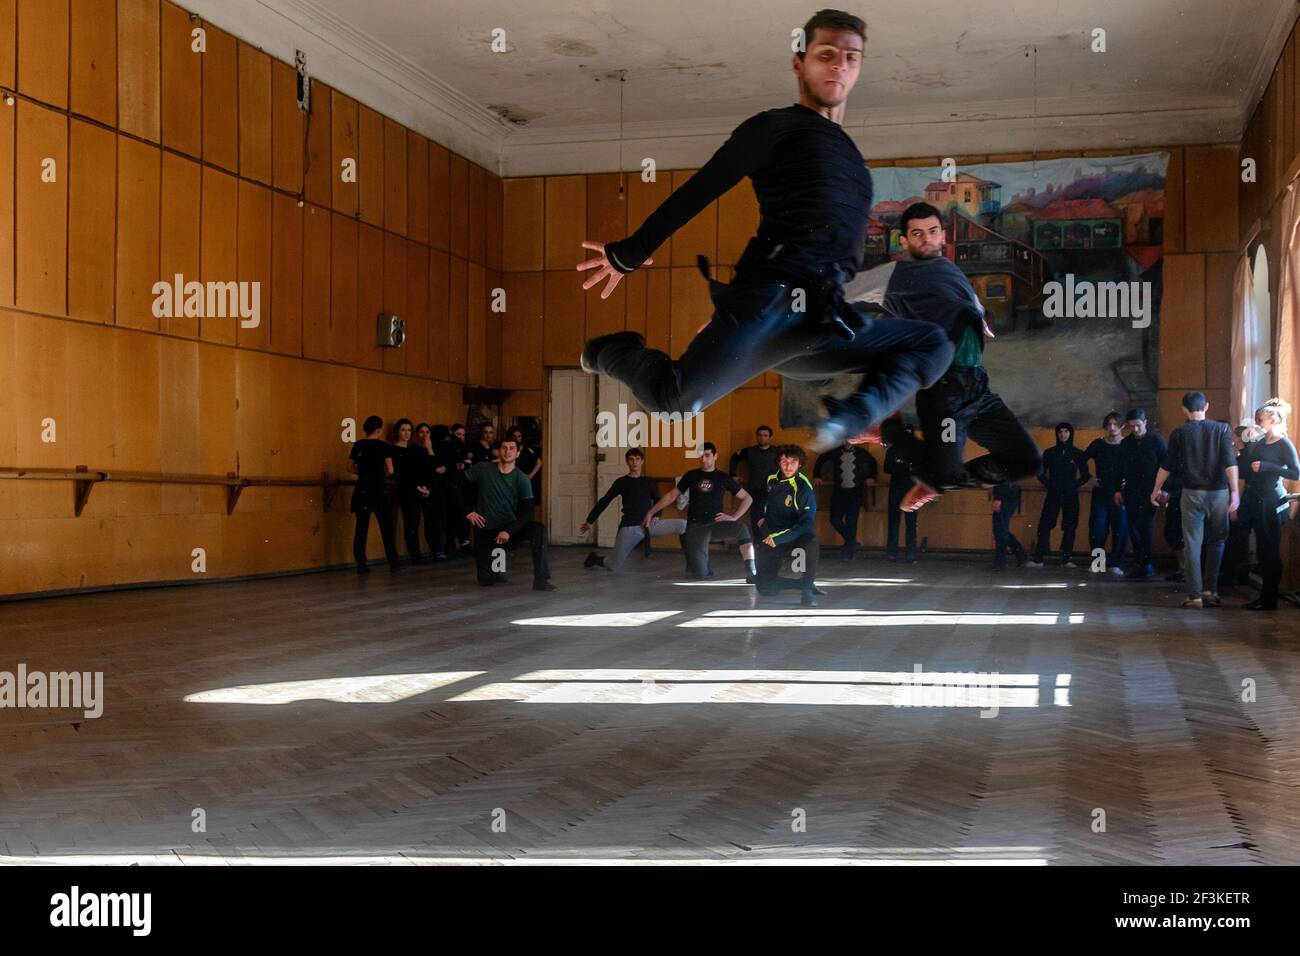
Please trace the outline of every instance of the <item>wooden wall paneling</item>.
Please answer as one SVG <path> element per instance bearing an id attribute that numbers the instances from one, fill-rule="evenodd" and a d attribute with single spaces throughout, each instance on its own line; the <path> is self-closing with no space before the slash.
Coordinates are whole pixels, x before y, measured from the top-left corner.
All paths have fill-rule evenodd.
<path id="1" fill-rule="evenodd" d="M 557 277 L 572 283 L 581 295 L 585 309 L 585 325 L 583 335 L 584 342 L 596 336 L 624 330 L 626 321 L 627 299 L 627 278 L 622 279 L 607 299 L 600 296 L 608 280 L 603 280 L 589 290 L 582 290 L 582 283 L 595 272 L 556 273 Z"/>
<path id="2" fill-rule="evenodd" d="M 1280 92 L 1282 115 L 1282 154 L 1288 168 L 1297 154 L 1297 134 L 1295 122 L 1295 82 L 1297 34 L 1294 28 L 1285 45 L 1277 67 L 1280 72 Z"/>
<path id="3" fill-rule="evenodd" d="M 66 308 L 67 224 L 68 180 L 67 154 L 68 120 L 66 115 L 19 99 L 16 103 L 17 139 L 15 177 L 15 228 L 14 245 L 16 256 L 15 300 L 18 308 L 64 316 Z M 52 168 L 55 179 L 43 182 L 43 172 Z M 46 160 L 53 161 L 53 168 L 46 165 Z"/>
<path id="4" fill-rule="evenodd" d="M 155 142 L 160 141 L 161 97 L 160 25 L 160 5 L 158 0 L 118 0 L 116 23 L 117 29 L 118 125 L 120 130 Z"/>
<path id="5" fill-rule="evenodd" d="M 242 41 L 237 44 L 238 80 L 238 124 L 239 170 L 241 177 L 268 184 L 272 183 L 272 108 L 271 57 Z"/>
<path id="6" fill-rule="evenodd" d="M 485 266 L 486 260 L 487 209 L 486 192 L 487 174 L 486 170 L 474 163 L 468 163 L 468 258 L 470 262 Z"/>
<path id="7" fill-rule="evenodd" d="M 382 311 L 404 317 L 408 316 L 407 307 L 408 268 L 406 260 L 406 242 L 401 236 L 390 232 L 383 232 L 383 296 L 381 302 Z M 397 348 L 379 348 L 379 356 L 382 368 L 387 372 L 402 373 L 407 372 L 407 354 L 404 346 Z M 374 319 L 371 323 L 371 333 L 374 337 Z M 405 150 L 403 142 L 403 164 L 405 157 Z"/>
<path id="8" fill-rule="evenodd" d="M 413 131 L 407 130 L 407 198 L 406 231 L 407 237 L 428 246 L 429 240 L 429 144 L 426 138 Z"/>
<path id="9" fill-rule="evenodd" d="M 304 115 L 306 146 L 305 168 L 303 174 L 303 191 L 307 202 L 327 207 L 333 207 L 333 186 L 337 168 L 333 160 L 332 102 L 334 93 L 328 86 L 312 81 L 310 113 Z"/>
<path id="10" fill-rule="evenodd" d="M 175 284 L 175 276 L 181 275 L 182 288 L 186 282 L 199 280 L 201 275 L 200 232 L 202 193 L 202 168 L 198 162 L 164 151 L 162 157 L 160 256 L 159 280 Z M 186 315 L 183 309 L 177 308 L 174 315 L 159 319 L 159 330 L 170 334 L 198 338 L 200 318 L 195 315 Z"/>
<path id="11" fill-rule="evenodd" d="M 157 332 L 160 324 L 159 316 L 153 315 L 153 284 L 162 280 L 160 272 L 162 184 L 162 150 L 128 137 L 117 137 L 117 325 Z M 172 302 L 172 312 L 180 310 L 184 303 Z"/>
<path id="12" fill-rule="evenodd" d="M 70 110 L 111 126 L 117 123 L 116 0 L 71 0 Z"/>
<path id="13" fill-rule="evenodd" d="M 384 117 L 373 109 L 360 104 L 358 116 L 358 175 L 360 214 L 362 221 L 381 228 L 384 221 L 385 170 L 384 163 Z"/>
<path id="14" fill-rule="evenodd" d="M 451 190 L 450 177 L 450 152 L 440 144 L 429 140 L 429 243 L 432 248 L 447 251 L 449 247 Z"/>
<path id="15" fill-rule="evenodd" d="M 428 298 L 429 320 L 429 338 L 428 343 L 429 371 L 434 378 L 445 381 L 449 379 L 450 343 L 450 263 L 448 253 L 440 250 L 431 250 L 429 258 L 429 294 Z"/>
<path id="16" fill-rule="evenodd" d="M 1186 147 L 1184 151 L 1185 171 L 1186 252 L 1228 252 L 1237 248 L 1237 182 L 1239 178 L 1238 147 L 1234 145 Z"/>
<path id="17" fill-rule="evenodd" d="M 384 197 L 383 224 L 385 229 L 400 236 L 407 236 L 408 220 L 408 155 L 407 130 L 400 124 L 386 117 L 383 122 L 384 144 Z"/>
<path id="18" fill-rule="evenodd" d="M 500 385 L 504 389 L 542 389 L 542 317 L 545 310 L 545 296 L 543 292 L 543 274 L 538 272 L 506 272 L 503 279 L 506 292 L 506 311 L 502 316 L 502 353 L 500 357 Z"/>
<path id="19" fill-rule="evenodd" d="M 203 157 L 206 162 L 214 164 L 232 172 L 238 171 L 239 162 L 239 97 L 238 42 L 234 37 L 205 21 L 202 26 L 206 33 L 206 51 L 201 55 L 203 100 Z"/>
<path id="20" fill-rule="evenodd" d="M 384 234 L 381 229 L 362 223 L 359 228 L 358 238 L 357 307 L 356 313 L 355 364 L 376 369 L 383 368 L 383 358 L 376 339 L 376 322 L 379 314 L 384 308 L 385 285 L 384 280 Z"/>
<path id="21" fill-rule="evenodd" d="M 502 271 L 503 217 L 504 196 L 502 179 L 494 174 L 489 174 L 487 178 L 486 195 L 487 199 L 486 260 L 489 270 Z"/>
<path id="22" fill-rule="evenodd" d="M 331 298 L 330 361 L 352 364 L 356 362 L 358 286 L 359 227 L 355 219 L 336 213 L 332 220 L 332 235 L 330 275 L 332 293 Z"/>
<path id="23" fill-rule="evenodd" d="M 672 270 L 662 270 L 652 269 L 644 274 L 647 280 L 645 296 L 645 339 L 648 347 L 666 352 L 672 352 L 671 342 L 673 303 L 672 295 L 674 283 Z M 677 353 L 671 353 L 676 357 Z"/>
<path id="24" fill-rule="evenodd" d="M 331 212 L 326 208 L 309 203 L 303 210 L 302 334 L 302 356 L 320 360 L 330 358 L 332 280 L 331 257 Z"/>
<path id="25" fill-rule="evenodd" d="M 464 259 L 456 256 L 449 256 L 448 265 L 449 294 L 448 307 L 447 356 L 447 377 L 450 381 L 464 384 L 468 384 L 468 265 Z"/>
<path id="26" fill-rule="evenodd" d="M 74 118 L 70 123 L 68 170 L 68 315 L 74 318 L 112 324 L 114 313 L 114 293 L 117 136 L 111 131 Z"/>
<path id="27" fill-rule="evenodd" d="M 16 109 L 5 107 L 0 109 L 0 306 L 12 305 L 14 300 L 14 272 L 16 243 L 15 226 L 15 199 L 16 177 L 15 171 Z"/>
<path id="28" fill-rule="evenodd" d="M 706 286 L 695 267 L 679 267 L 672 269 L 671 311 L 671 333 L 670 348 L 666 350 L 673 356 L 681 356 L 697 333 L 712 317 L 712 305 Z"/>
<path id="29" fill-rule="evenodd" d="M 68 105 L 70 18 L 69 0 L 19 0 L 17 23 L 17 70 L 18 90 L 26 96 L 59 109 L 66 109 Z"/>
<path id="30" fill-rule="evenodd" d="M 759 220 L 758 204 L 751 184 L 747 179 L 743 179 L 724 194 L 717 200 L 718 218 L 717 261 L 719 265 L 735 265 L 748 242 L 756 233 Z"/>
<path id="31" fill-rule="evenodd" d="M 293 197 L 274 192 L 272 199 L 271 283 L 269 297 L 263 297 L 270 304 L 270 349 L 289 355 L 302 355 L 303 263 L 303 230 L 304 210 Z"/>
<path id="32" fill-rule="evenodd" d="M 200 26 L 192 20 L 188 12 L 166 0 L 161 2 L 161 133 L 163 145 L 196 158 L 202 157 L 203 113 L 202 71 L 204 54 L 193 49 L 194 40 L 192 31 Z"/>
<path id="33" fill-rule="evenodd" d="M 1161 311 L 1160 360 L 1160 385 L 1165 388 L 1200 389 L 1206 385 L 1205 345 L 1206 341 L 1205 279 L 1205 256 L 1197 254 L 1165 255 L 1163 263 L 1163 295 Z"/>
<path id="34" fill-rule="evenodd" d="M 200 446 L 200 429 L 196 425 L 200 418 L 198 343 L 166 337 L 161 340 L 159 355 L 159 405 L 157 425 L 160 434 L 166 436 L 159 449 L 159 467 L 164 473 L 195 474 L 202 472 L 202 450 Z M 164 515 L 197 514 L 200 507 L 199 487 L 165 484 L 160 490 L 160 509 Z M 168 176 L 167 159 L 185 161 L 164 155 L 164 183 Z M 195 254 L 197 267 L 197 239 L 195 240 Z"/>
<path id="35" fill-rule="evenodd" d="M 1231 384 L 1231 344 L 1233 321 L 1233 280 L 1237 259 L 1235 252 L 1209 254 L 1205 257 L 1206 371 L 1206 387 L 1214 389 L 1228 389 Z"/>
<path id="36" fill-rule="evenodd" d="M 624 318 L 626 330 L 646 335 L 646 320 L 647 294 L 649 270 L 637 270 L 624 278 L 619 285 L 624 288 L 625 300 Z"/>
<path id="37" fill-rule="evenodd" d="M 469 217 L 468 196 L 468 161 L 454 152 L 449 152 L 448 159 L 448 251 L 454 256 L 466 259 L 468 252 L 468 221 Z"/>
<path id="38" fill-rule="evenodd" d="M 304 115 L 297 105 L 297 75 L 295 70 L 287 64 L 274 59 L 271 63 L 271 108 L 272 184 L 277 188 L 295 194 L 301 194 L 303 187 L 304 150 Z"/>
<path id="39" fill-rule="evenodd" d="M 545 230 L 545 177 L 530 177 L 505 180 L 503 184 L 503 220 L 502 257 L 505 272 L 515 272 L 541 270 L 544 266 Z"/>
<path id="40" fill-rule="evenodd" d="M 468 383 L 476 385 L 486 385 L 486 281 L 485 268 L 479 263 L 471 261 L 468 265 L 467 288 L 467 350 L 468 360 L 467 367 Z"/>
<path id="41" fill-rule="evenodd" d="M 238 279 L 238 242 L 237 221 L 239 202 L 238 179 L 211 167 L 204 167 L 202 171 L 200 268 L 202 282 L 232 282 Z M 207 314 L 205 302 L 205 314 L 200 320 L 200 337 L 204 340 L 233 345 L 236 341 L 236 319 Z M 211 32 L 209 32 L 209 51 L 211 51 Z"/>
<path id="42" fill-rule="evenodd" d="M 627 198 L 619 192 L 622 177 L 619 173 L 590 174 L 586 177 L 586 220 L 583 238 L 598 241 L 614 241 L 627 235 Z M 580 246 L 576 255 L 583 256 L 583 251 Z"/>
<path id="43" fill-rule="evenodd" d="M 1184 207 L 1184 151 L 1182 147 L 1173 147 L 1168 150 L 1169 160 L 1166 173 L 1164 234 L 1163 249 L 1165 255 L 1184 252 L 1186 248 L 1186 237 Z"/>
<path id="44" fill-rule="evenodd" d="M 406 241 L 406 295 L 405 310 L 407 340 L 402 348 L 405 354 L 405 371 L 409 374 L 427 377 L 430 373 L 429 363 L 430 335 L 429 296 L 429 251 L 426 246 L 412 239 Z M 417 221 L 412 214 L 407 222 L 413 225 Z M 422 144 L 421 151 L 427 157 L 427 150 Z"/>
<path id="45" fill-rule="evenodd" d="M 667 244 L 671 247 L 671 262 L 673 266 L 695 266 L 697 255 L 706 255 L 712 262 L 717 260 L 718 202 L 714 200 L 674 234 Z M 672 175 L 672 187 L 674 191 L 682 187 L 694 174 L 695 170 L 673 170 Z"/>
<path id="46" fill-rule="evenodd" d="M 1284 114 L 1284 98 L 1282 92 L 1282 77 L 1280 71 L 1275 69 L 1268 86 L 1265 98 L 1265 108 L 1270 118 L 1269 123 L 1269 196 L 1274 198 L 1285 185 L 1283 180 L 1291 160 L 1284 152 L 1286 120 Z"/>
<path id="47" fill-rule="evenodd" d="M 360 179 L 364 174 L 360 165 L 360 147 L 359 108 L 357 102 L 336 91 L 332 94 L 332 150 L 333 158 L 331 166 L 333 209 L 346 215 L 356 216 L 360 209 Z M 356 181 L 344 181 L 342 174 L 346 160 L 355 163 Z"/>
<path id="48" fill-rule="evenodd" d="M 566 270 L 573 273 L 585 250 L 580 244 L 587 238 L 586 176 L 550 176 L 545 180 L 545 269 L 550 270 Z"/>
<path id="49" fill-rule="evenodd" d="M 0 88 L 8 90 L 16 89 L 17 33 L 17 0 L 0 0 Z"/>
<path id="50" fill-rule="evenodd" d="M 486 384 L 490 387 L 501 388 L 503 353 L 504 344 L 502 313 L 493 310 L 492 305 L 497 300 L 497 290 L 504 290 L 502 273 L 495 270 L 486 270 L 487 298 L 485 305 L 486 363 Z"/>
<path id="51" fill-rule="evenodd" d="M 270 346 L 271 326 L 274 319 L 272 312 L 271 277 L 272 205 L 270 188 L 241 179 L 239 183 L 237 226 L 238 233 L 237 276 L 241 288 L 239 305 L 232 320 L 238 345 L 242 348 L 266 349 Z M 261 312 L 254 317 L 243 319 L 244 288 L 249 289 L 247 297 L 250 313 L 254 303 Z M 245 322 L 254 322 L 258 324 L 246 326 Z"/>
<path id="52" fill-rule="evenodd" d="M 543 366 L 576 367 L 585 341 L 583 319 L 584 313 L 583 292 L 575 274 L 557 271 L 549 271 L 544 274 Z"/>

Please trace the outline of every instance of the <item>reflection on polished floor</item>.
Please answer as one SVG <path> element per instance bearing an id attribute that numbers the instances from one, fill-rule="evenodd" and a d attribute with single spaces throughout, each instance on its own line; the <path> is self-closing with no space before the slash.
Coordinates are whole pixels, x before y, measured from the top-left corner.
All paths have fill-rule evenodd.
<path id="1" fill-rule="evenodd" d="M 242 583 L 88 595 L 0 605 L 0 672 L 103 671 L 104 715 L 92 720 L 73 710 L 0 709 L 0 862 L 36 859 L 188 863 L 317 860 L 396 863 L 614 860 L 672 862 L 856 861 L 870 863 L 1300 863 L 1300 660 L 1300 614 L 1243 612 L 1246 591 L 1217 610 L 1181 611 L 1177 586 L 1104 580 L 1075 569 L 993 573 L 983 560 L 934 558 L 916 565 L 828 561 L 820 609 L 800 609 L 795 593 L 757 605 L 728 554 L 714 560 L 720 578 L 695 586 L 676 581 L 681 562 L 665 554 L 631 561 L 622 575 L 581 569 L 582 551 L 554 550 L 556 594 L 542 596 L 515 582 L 485 592 L 465 562 L 359 577 L 344 571 Z"/>

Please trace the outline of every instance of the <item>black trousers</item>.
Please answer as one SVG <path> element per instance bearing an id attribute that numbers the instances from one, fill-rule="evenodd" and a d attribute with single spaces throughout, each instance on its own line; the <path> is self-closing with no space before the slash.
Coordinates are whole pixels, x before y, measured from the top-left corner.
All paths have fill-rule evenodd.
<path id="1" fill-rule="evenodd" d="M 709 546 L 711 542 L 736 538 L 742 544 L 753 542 L 753 536 L 748 526 L 743 521 L 713 521 L 711 522 L 691 522 L 682 536 L 682 546 L 685 553 L 688 575 L 697 578 L 707 577 L 709 571 Z"/>
<path id="2" fill-rule="evenodd" d="M 420 512 L 423 519 L 425 539 L 432 553 L 447 552 L 447 506 L 445 490 L 442 486 L 435 484 L 429 496 L 420 500 Z"/>
<path id="3" fill-rule="evenodd" d="M 1090 506 L 1089 531 L 1089 549 L 1105 548 L 1108 535 L 1111 541 L 1111 547 L 1107 555 L 1107 567 L 1122 567 L 1128 537 L 1127 514 L 1124 506 L 1114 502 L 1114 491 L 1104 491 L 1098 486 L 1092 490 Z"/>
<path id="4" fill-rule="evenodd" d="M 909 555 L 914 554 L 917 547 L 917 512 L 902 513 L 900 509 L 900 505 L 907 492 L 915 483 L 911 481 L 890 481 L 887 506 L 887 539 L 886 550 L 888 555 L 896 555 L 898 550 L 899 522 L 900 515 L 905 523 L 906 533 L 906 548 Z"/>
<path id="5" fill-rule="evenodd" d="M 1048 488 L 1040 515 L 1034 554 L 1034 560 L 1040 562 L 1050 550 L 1050 534 L 1055 529 L 1059 515 L 1062 529 L 1061 552 L 1066 560 L 1071 559 L 1079 515 L 1079 495 L 1076 489 L 1065 491 Z"/>
<path id="6" fill-rule="evenodd" d="M 857 528 L 859 516 L 863 503 L 863 488 L 847 489 L 837 486 L 831 492 L 829 519 L 832 526 L 843 539 L 845 548 L 851 551 L 857 547 Z"/>
<path id="7" fill-rule="evenodd" d="M 751 531 L 756 539 L 759 535 L 758 521 L 762 520 L 766 498 L 766 488 L 760 490 L 756 489 L 746 489 L 753 500 L 747 514 Z"/>
<path id="8" fill-rule="evenodd" d="M 774 546 L 765 545 L 761 539 L 755 546 L 757 577 L 756 589 L 761 593 L 771 594 L 780 590 L 785 582 L 778 576 L 782 562 L 788 557 L 793 558 L 792 551 L 803 549 L 804 568 L 800 581 L 801 590 L 808 591 L 814 586 L 820 553 L 820 546 L 814 534 L 808 533 L 791 540 L 781 540 Z"/>
<path id="9" fill-rule="evenodd" d="M 1002 566 L 1005 562 L 1005 555 L 1011 553 L 1019 559 L 1025 554 L 1024 550 L 1021 544 L 1011 530 L 1011 514 L 1000 511 L 992 514 L 992 527 L 995 544 L 995 564 Z"/>
<path id="10" fill-rule="evenodd" d="M 387 559 L 390 567 L 400 567 L 400 560 L 396 545 L 392 511 L 386 503 L 374 509 L 361 505 L 354 506 L 355 525 L 354 530 L 353 549 L 354 559 L 359 566 L 368 564 L 366 547 L 371 514 L 375 515 L 381 534 Z"/>
<path id="11" fill-rule="evenodd" d="M 511 552 L 521 541 L 528 541 L 532 560 L 534 585 L 544 583 L 550 579 L 548 555 L 548 535 L 544 525 L 534 521 L 526 524 L 512 534 L 509 541 L 503 545 L 498 545 L 495 540 L 502 528 L 474 528 L 473 541 L 477 579 L 482 586 L 492 584 L 496 573 L 493 569 L 494 551 L 499 547 Z"/>
<path id="12" fill-rule="evenodd" d="M 871 320 L 850 339 L 837 334 L 823 319 L 827 300 L 806 289 L 791 281 L 762 281 L 725 285 L 709 280 L 715 311 L 709 324 L 699 332 L 679 360 L 647 346 L 638 334 L 626 333 L 611 337 L 594 358 L 596 370 L 628 385 L 639 402 L 650 412 L 697 414 L 765 370 L 774 370 L 789 379 L 822 382 L 838 374 L 860 375 L 857 391 L 843 403 L 844 426 L 856 431 L 877 425 L 919 390 L 936 381 L 951 360 L 952 344 L 936 324 L 888 317 Z"/>
<path id="13" fill-rule="evenodd" d="M 1281 546 L 1282 531 L 1288 516 L 1288 511 L 1274 512 L 1269 511 L 1266 506 L 1261 506 L 1258 519 L 1254 523 L 1256 538 L 1257 551 L 1261 567 L 1262 587 L 1259 600 L 1266 606 L 1276 606 L 1283 569 L 1280 550 Z"/>
<path id="14" fill-rule="evenodd" d="M 422 560 L 419 544 L 419 532 L 422 515 L 421 501 L 418 492 L 412 491 L 401 494 L 400 507 L 402 518 L 404 544 L 409 557 L 416 562 Z"/>
<path id="15" fill-rule="evenodd" d="M 924 440 L 899 430 L 887 439 L 898 446 L 898 454 L 913 465 L 914 473 L 937 489 L 986 486 L 1022 479 L 1037 473 L 1042 454 L 1032 437 L 998 395 L 989 390 L 987 371 L 983 368 L 952 367 L 935 384 L 917 393 L 916 404 Z M 967 462 L 963 461 L 967 438 L 974 440 L 987 450 L 987 454 Z M 951 431 L 952 441 L 944 441 L 946 431 Z"/>
<path id="16" fill-rule="evenodd" d="M 1153 541 L 1153 528 L 1155 509 L 1150 500 L 1152 489 L 1148 488 L 1143 491 L 1126 491 L 1124 497 L 1129 533 L 1134 551 L 1134 560 L 1139 570 L 1151 564 Z"/>

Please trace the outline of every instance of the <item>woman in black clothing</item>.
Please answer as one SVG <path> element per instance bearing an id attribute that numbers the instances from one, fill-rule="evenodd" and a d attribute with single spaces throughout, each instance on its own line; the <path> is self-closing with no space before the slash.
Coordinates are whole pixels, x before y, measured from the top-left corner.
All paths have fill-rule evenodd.
<path id="1" fill-rule="evenodd" d="M 429 424 L 421 422 L 415 429 L 414 457 L 416 461 L 417 483 L 417 494 L 420 488 L 426 489 L 419 499 L 419 503 L 424 522 L 425 537 L 434 561 L 446 560 L 445 545 L 445 514 L 447 494 L 445 484 L 446 466 L 440 463 L 433 439 L 434 430 Z"/>
<path id="2" fill-rule="evenodd" d="M 459 553 L 468 556 L 472 554 L 469 523 L 453 506 L 452 486 L 456 487 L 468 503 L 473 502 L 476 489 L 466 481 L 464 471 L 473 460 L 465 440 L 465 426 L 457 422 L 449 427 L 440 425 L 434 427 L 434 447 L 439 463 L 447 468 L 445 477 L 446 487 L 444 518 L 447 538 L 447 554 L 452 557 Z"/>
<path id="3" fill-rule="evenodd" d="M 1245 605 L 1248 610 L 1276 610 L 1282 570 L 1280 544 L 1283 526 L 1290 512 L 1284 480 L 1300 480 L 1300 467 L 1295 446 L 1286 436 L 1286 422 L 1292 407 L 1283 400 L 1273 397 L 1256 411 L 1256 422 L 1266 432 L 1264 437 L 1248 445 L 1245 453 L 1243 474 L 1246 488 L 1257 502 L 1256 539 L 1263 581 L 1260 598 Z"/>
<path id="4" fill-rule="evenodd" d="M 409 419 L 401 418 L 393 425 L 393 459 L 397 481 L 398 501 L 402 512 L 403 532 L 406 548 L 413 563 L 424 563 L 419 548 L 419 526 L 421 514 L 421 498 L 428 495 L 430 489 L 420 484 L 422 477 L 417 453 L 423 455 L 423 450 L 412 447 L 413 425 Z"/>
<path id="5" fill-rule="evenodd" d="M 392 516 L 387 493 L 387 481 L 395 472 L 392 446 L 382 440 L 383 418 L 372 415 L 365 420 L 363 427 L 365 437 L 353 445 L 349 453 L 348 470 L 358 477 L 351 498 L 351 510 L 355 516 L 353 551 L 358 573 L 369 573 L 366 543 L 371 514 L 375 515 L 381 534 L 390 570 L 398 571 L 401 567 L 394 539 Z"/>

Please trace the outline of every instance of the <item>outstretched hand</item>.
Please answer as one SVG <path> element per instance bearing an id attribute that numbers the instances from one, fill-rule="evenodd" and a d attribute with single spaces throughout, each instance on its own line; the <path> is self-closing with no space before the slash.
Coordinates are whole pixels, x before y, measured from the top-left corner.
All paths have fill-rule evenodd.
<path id="1" fill-rule="evenodd" d="M 576 267 L 579 272 L 594 269 L 598 270 L 583 283 L 583 289 L 587 291 L 607 277 L 609 281 L 601 293 L 601 299 L 607 299 L 621 280 L 624 274 L 614 268 L 604 253 L 605 244 L 601 242 L 585 241 L 581 243 L 583 248 L 592 250 L 600 254 L 596 257 L 580 262 Z M 653 263 L 653 259 L 647 258 L 643 264 L 648 265 Z"/>

